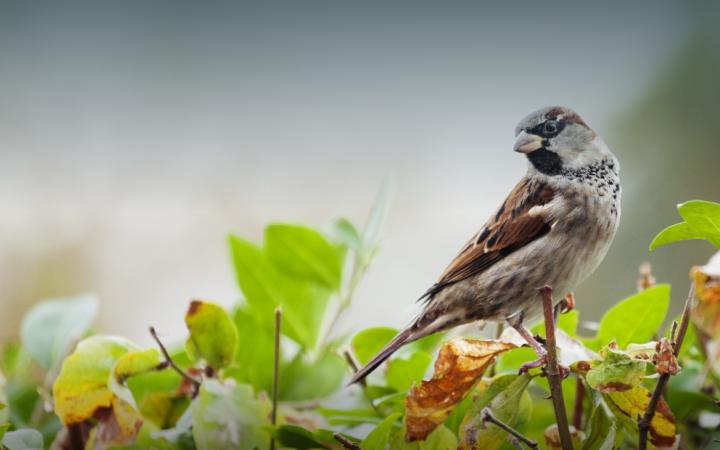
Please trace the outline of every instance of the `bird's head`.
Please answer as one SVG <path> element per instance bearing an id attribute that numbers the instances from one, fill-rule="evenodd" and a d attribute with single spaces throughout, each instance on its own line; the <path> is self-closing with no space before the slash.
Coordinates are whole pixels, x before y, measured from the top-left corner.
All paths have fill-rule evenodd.
<path id="1" fill-rule="evenodd" d="M 613 156 L 602 140 L 583 120 L 578 114 L 566 107 L 553 106 L 544 108 L 534 112 L 524 118 L 515 129 L 517 139 L 514 147 L 515 151 L 525 154 L 532 165 L 536 170 L 547 175 L 559 175 L 564 170 L 574 170 L 600 163 L 604 159 Z"/>

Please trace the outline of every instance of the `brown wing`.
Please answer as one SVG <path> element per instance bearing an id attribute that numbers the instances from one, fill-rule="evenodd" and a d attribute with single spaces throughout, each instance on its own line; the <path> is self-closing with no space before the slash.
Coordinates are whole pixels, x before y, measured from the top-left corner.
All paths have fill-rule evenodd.
<path id="1" fill-rule="evenodd" d="M 440 278 L 420 299 L 431 300 L 433 296 L 449 285 L 481 273 L 507 255 L 550 232 L 553 219 L 544 211 L 538 210 L 530 212 L 533 207 L 545 205 L 553 199 L 555 193 L 551 187 L 544 183 L 524 178 L 515 187 L 495 214 L 463 248 L 442 274 Z"/>

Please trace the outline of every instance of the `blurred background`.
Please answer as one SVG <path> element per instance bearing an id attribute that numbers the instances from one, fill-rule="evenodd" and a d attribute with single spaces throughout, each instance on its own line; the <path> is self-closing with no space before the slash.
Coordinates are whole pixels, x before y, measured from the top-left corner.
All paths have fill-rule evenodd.
<path id="1" fill-rule="evenodd" d="M 18 320 L 34 301 L 94 291 L 102 301 L 98 329 L 149 343 L 148 324 L 175 338 L 185 335 L 182 317 L 188 301 L 195 296 L 229 305 L 239 298 L 225 238 L 230 231 L 259 240 L 266 222 L 299 222 L 320 228 L 341 215 L 361 224 L 385 176 L 392 178 L 394 191 L 380 251 L 341 327 L 348 331 L 371 325 L 403 325 L 418 311 L 414 300 L 432 283 L 470 235 L 480 226 L 526 170 L 526 160 L 512 151 L 514 125 L 527 113 L 547 104 L 564 104 L 577 110 L 605 139 L 621 161 L 624 192 L 622 224 L 614 246 L 598 272 L 575 293 L 583 319 L 598 319 L 609 305 L 635 291 L 638 264 L 650 260 L 658 280 L 674 283 L 673 308 L 678 312 L 687 288 L 689 266 L 706 261 L 712 248 L 699 241 L 647 251 L 655 232 L 678 220 L 675 204 L 693 198 L 720 201 L 718 130 L 720 126 L 720 4 L 673 1 L 571 3 L 505 2 L 487 6 L 478 2 L 373 4 L 366 2 L 207 3 L 146 1 L 54 3 L 5 1 L 0 6 L 0 308 L 2 341 L 17 336 Z"/>

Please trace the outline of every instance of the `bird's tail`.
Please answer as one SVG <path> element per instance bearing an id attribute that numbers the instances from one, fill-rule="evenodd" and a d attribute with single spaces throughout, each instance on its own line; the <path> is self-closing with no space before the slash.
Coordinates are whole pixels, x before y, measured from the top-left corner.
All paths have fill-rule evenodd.
<path id="1" fill-rule="evenodd" d="M 399 333 L 389 342 L 382 349 L 372 360 L 354 374 L 348 385 L 351 385 L 361 381 L 371 373 L 401 347 L 406 344 L 415 341 L 424 335 L 419 335 L 412 330 L 412 325 Z"/>

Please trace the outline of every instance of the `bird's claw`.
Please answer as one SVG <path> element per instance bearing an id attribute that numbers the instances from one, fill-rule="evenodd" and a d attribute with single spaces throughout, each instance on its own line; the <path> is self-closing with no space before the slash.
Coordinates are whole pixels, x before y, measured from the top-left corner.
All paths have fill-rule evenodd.
<path id="1" fill-rule="evenodd" d="M 521 366 L 518 373 L 521 375 L 527 373 L 531 369 L 543 367 L 543 373 L 546 373 L 547 365 L 547 354 L 540 356 L 537 360 L 525 363 Z M 564 379 L 568 377 L 570 373 L 569 367 L 558 364 L 558 368 L 561 378 Z"/>
<path id="2" fill-rule="evenodd" d="M 542 366 L 546 364 L 547 360 L 547 355 L 541 355 L 537 360 L 525 363 L 520 367 L 519 372 L 520 375 L 527 373 L 531 369 L 537 368 Z"/>

